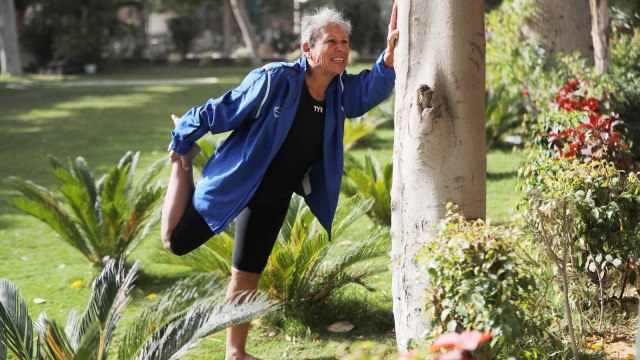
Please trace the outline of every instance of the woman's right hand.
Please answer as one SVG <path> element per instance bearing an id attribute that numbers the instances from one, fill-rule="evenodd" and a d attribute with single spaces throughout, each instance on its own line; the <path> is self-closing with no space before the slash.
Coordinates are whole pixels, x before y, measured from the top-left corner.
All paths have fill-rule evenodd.
<path id="1" fill-rule="evenodd" d="M 187 155 L 185 156 L 180 155 L 169 147 L 168 150 L 171 163 L 179 160 L 183 169 L 186 171 L 190 170 L 191 161 L 199 154 L 201 150 L 198 144 L 196 142 Z M 180 120 L 180 118 L 173 114 L 171 116 L 175 126 Z"/>

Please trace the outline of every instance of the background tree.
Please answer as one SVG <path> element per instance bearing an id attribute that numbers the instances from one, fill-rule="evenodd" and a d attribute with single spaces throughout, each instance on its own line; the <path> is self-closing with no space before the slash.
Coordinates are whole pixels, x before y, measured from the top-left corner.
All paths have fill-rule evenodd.
<path id="1" fill-rule="evenodd" d="M 0 0 L 0 67 L 2 74 L 7 74 L 13 76 L 22 76 L 22 67 L 20 57 L 20 53 L 18 41 L 16 22 L 16 14 L 13 0 Z"/>
<path id="2" fill-rule="evenodd" d="M 611 60 L 609 44 L 610 32 L 609 27 L 608 4 L 608 0 L 589 0 L 591 17 L 591 34 L 593 43 L 595 67 L 598 74 L 602 74 L 609 73 L 611 69 Z"/>
<path id="3" fill-rule="evenodd" d="M 422 316 L 427 275 L 418 272 L 415 257 L 426 241 L 435 241 L 435 224 L 446 216 L 446 202 L 459 204 L 463 214 L 472 219 L 485 217 L 486 170 L 484 117 L 485 71 L 485 46 L 483 1 L 399 0 L 398 5 L 398 26 L 401 34 L 396 52 L 395 64 L 396 74 L 396 89 L 392 199 L 392 291 L 397 342 L 401 352 L 406 351 L 409 340 L 424 337 L 430 320 Z"/>
<path id="4" fill-rule="evenodd" d="M 234 17 L 241 31 L 244 42 L 246 47 L 249 52 L 251 61 L 254 66 L 259 66 L 261 63 L 261 59 L 258 52 L 256 40 L 259 40 L 250 19 L 246 9 L 245 0 L 229 0 Z"/>
<path id="5" fill-rule="evenodd" d="M 524 26 L 523 31 L 532 40 L 539 39 L 542 47 L 551 55 L 559 52 L 570 53 L 577 51 L 587 60 L 590 65 L 594 64 L 594 54 L 591 33 L 590 8 L 585 0 L 566 0 L 562 1 L 550 0 L 532 0 L 536 5 L 536 12 L 533 18 Z"/>

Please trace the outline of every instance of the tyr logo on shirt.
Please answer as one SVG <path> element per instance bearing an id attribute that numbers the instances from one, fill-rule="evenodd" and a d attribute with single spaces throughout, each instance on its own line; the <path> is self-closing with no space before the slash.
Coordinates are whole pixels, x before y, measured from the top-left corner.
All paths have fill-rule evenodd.
<path id="1" fill-rule="evenodd" d="M 314 104 L 313 109 L 314 107 L 314 112 L 324 113 L 323 112 L 323 107 L 321 106 L 315 106 Z"/>

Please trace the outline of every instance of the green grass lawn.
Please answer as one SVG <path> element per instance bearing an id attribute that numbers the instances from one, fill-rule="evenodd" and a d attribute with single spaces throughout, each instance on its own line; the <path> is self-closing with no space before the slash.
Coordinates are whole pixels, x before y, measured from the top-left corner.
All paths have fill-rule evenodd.
<path id="1" fill-rule="evenodd" d="M 53 184 L 53 177 L 49 174 L 47 156 L 51 154 L 61 160 L 78 156 L 84 157 L 98 176 L 115 164 L 127 150 L 141 151 L 140 169 L 165 155 L 172 124 L 168 115 L 175 113 L 179 115 L 192 106 L 201 104 L 210 97 L 217 97 L 241 80 L 249 68 L 219 68 L 149 67 L 145 68 L 122 69 L 95 77 L 126 79 L 218 77 L 220 81 L 215 85 L 100 87 L 55 87 L 62 79 L 32 77 L 24 89 L 7 89 L 0 78 L 0 157 L 0 179 L 17 176 L 48 187 Z M 394 348 L 393 319 L 390 290 L 391 274 L 387 272 L 370 280 L 376 291 L 371 293 L 353 285 L 327 303 L 310 310 L 304 321 L 280 316 L 256 326 L 252 331 L 249 350 L 266 359 L 332 359 L 347 352 L 353 342 L 370 340 L 380 351 Z M 16 282 L 27 300 L 33 317 L 44 311 L 51 317 L 63 323 L 72 307 L 82 311 L 87 303 L 92 279 L 98 272 L 78 253 L 42 223 L 17 211 L 7 204 L 6 199 L 18 193 L 2 180 L 0 189 L 0 276 Z M 519 157 L 517 153 L 493 151 L 488 154 L 487 216 L 495 223 L 507 224 L 511 221 L 516 197 L 515 189 Z M 122 329 L 141 311 L 153 301 L 145 298 L 148 294 L 160 292 L 189 270 L 152 263 L 148 256 L 159 241 L 157 228 L 131 256 L 142 260 L 142 272 L 132 295 L 133 300 L 126 312 Z M 224 358 L 224 332 L 209 338 L 192 352 L 191 358 Z M 391 157 L 392 129 L 380 129 L 373 152 L 382 162 Z M 353 331 L 343 334 L 332 334 L 325 330 L 329 324 L 342 320 L 351 321 L 355 326 Z M 350 233 L 354 240 L 372 224 L 363 219 Z M 70 284 L 79 279 L 85 284 L 79 289 L 72 289 Z M 42 304 L 32 303 L 35 298 L 46 299 Z M 356 153 L 363 154 L 367 149 L 357 149 Z"/>

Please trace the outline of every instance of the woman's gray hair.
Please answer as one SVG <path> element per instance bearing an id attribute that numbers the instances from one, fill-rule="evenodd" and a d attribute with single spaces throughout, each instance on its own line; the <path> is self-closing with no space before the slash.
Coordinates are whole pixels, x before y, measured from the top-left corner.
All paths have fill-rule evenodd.
<path id="1" fill-rule="evenodd" d="M 301 45 L 306 42 L 311 46 L 313 46 L 322 28 L 329 24 L 335 24 L 341 27 L 344 32 L 349 36 L 351 33 L 351 22 L 345 18 L 341 12 L 329 7 L 323 7 L 318 9 L 317 9 L 312 13 L 308 15 L 304 15 L 301 21 Z"/>

